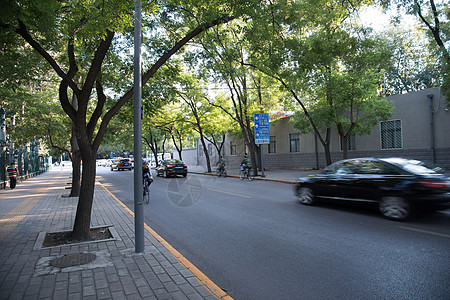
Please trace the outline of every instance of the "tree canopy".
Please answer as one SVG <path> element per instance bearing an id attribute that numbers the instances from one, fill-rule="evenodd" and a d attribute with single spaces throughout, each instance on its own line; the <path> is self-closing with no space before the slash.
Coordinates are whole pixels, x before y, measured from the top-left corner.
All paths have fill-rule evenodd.
<path id="1" fill-rule="evenodd" d="M 152 118 L 157 118 L 162 107 L 182 100 L 191 109 L 188 116 L 182 109 L 171 124 L 179 123 L 180 118 L 191 121 L 202 114 L 202 133 L 211 139 L 221 132 L 208 121 L 214 116 L 237 123 L 251 152 L 254 166 L 260 149 L 253 141 L 253 113 L 276 109 L 287 103 L 299 110 L 323 143 L 329 164 L 329 134 L 331 127 L 335 125 L 343 138 L 354 132 L 366 132 L 375 119 L 384 117 L 390 113 L 384 102 L 376 100 L 376 93 L 381 84 L 381 75 L 385 67 L 386 49 L 379 40 L 365 37 L 362 31 L 354 30 L 349 21 L 354 11 L 372 1 L 303 0 L 299 1 L 220 0 L 158 1 L 144 0 L 142 4 L 143 12 L 143 85 L 144 135 L 153 151 L 167 138 L 167 133 L 188 132 L 183 126 L 173 125 L 168 132 L 163 126 L 156 130 Z M 132 57 L 132 38 L 134 0 L 120 0 L 63 1 L 55 0 L 3 0 L 0 21 L 2 83 L 7 87 L 0 92 L 7 96 L 8 104 L 17 111 L 26 97 L 34 106 L 28 113 L 31 121 L 42 102 L 51 104 L 48 109 L 55 114 L 63 110 L 66 118 L 59 118 L 65 131 L 71 125 L 83 163 L 83 180 L 74 228 L 74 235 L 84 236 L 88 234 L 95 179 L 95 156 L 105 139 L 109 142 L 117 141 L 127 148 L 125 135 L 130 131 L 132 110 L 130 100 L 133 94 Z M 429 2 L 415 1 L 420 6 L 403 5 L 416 12 L 432 35 L 444 60 L 446 55 L 448 21 L 440 19 L 442 11 L 435 8 L 430 0 L 430 11 L 425 14 L 420 4 Z M 213 85 L 225 91 L 214 96 L 196 89 L 192 85 Z M 49 94 L 41 90 L 43 78 L 52 86 Z M 447 78 L 448 69 L 442 68 L 443 79 Z M 21 97 L 21 102 L 13 102 L 14 97 Z M 54 106 L 57 97 L 61 108 Z"/>

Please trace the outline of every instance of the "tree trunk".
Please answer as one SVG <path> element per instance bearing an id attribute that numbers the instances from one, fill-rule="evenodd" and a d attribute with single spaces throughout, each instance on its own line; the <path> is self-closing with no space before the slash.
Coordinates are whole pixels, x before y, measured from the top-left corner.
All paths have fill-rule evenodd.
<path id="1" fill-rule="evenodd" d="M 80 193 L 81 183 L 81 155 L 76 136 L 74 124 L 72 122 L 72 135 L 70 143 L 71 143 L 72 155 L 71 154 L 72 164 L 72 181 L 70 197 L 79 197 Z M 73 100 L 73 105 L 77 105 L 76 104 Z M 76 97 L 72 98 L 76 100 Z"/>
<path id="2" fill-rule="evenodd" d="M 83 162 L 82 177 L 80 195 L 77 208 L 73 231 L 72 232 L 72 237 L 79 239 L 86 239 L 89 237 L 90 231 L 91 214 L 93 201 L 94 191 L 95 185 L 96 167 L 95 153 L 92 153 L 88 155 L 82 155 Z"/>
<path id="3" fill-rule="evenodd" d="M 70 197 L 79 197 L 80 195 L 81 183 L 81 157 L 79 149 L 75 150 L 77 151 L 72 152 L 72 177 L 71 192 L 69 196 Z"/>
<path id="4" fill-rule="evenodd" d="M 151 147 L 151 150 L 154 156 L 155 160 L 155 165 L 158 167 L 159 166 L 158 155 L 157 145 L 154 146 L 156 147 Z"/>
<path id="5" fill-rule="evenodd" d="M 331 127 L 329 127 L 327 128 L 326 139 L 323 144 L 325 153 L 326 162 L 327 166 L 331 164 L 331 156 L 330 145 Z"/>
<path id="6" fill-rule="evenodd" d="M 256 154 L 258 166 L 259 170 L 262 171 L 263 167 L 261 157 L 263 149 L 263 144 L 259 144 L 261 145 L 256 145 Z"/>
<path id="7" fill-rule="evenodd" d="M 212 172 L 210 159 L 209 155 L 209 151 L 207 150 L 207 146 L 204 138 L 202 133 L 200 133 L 200 139 L 203 147 L 203 151 L 205 155 L 207 166 L 207 172 Z"/>
<path id="8" fill-rule="evenodd" d="M 347 159 L 348 153 L 348 136 L 346 135 L 342 135 L 344 136 L 341 136 L 342 145 L 343 149 L 343 159 Z"/>

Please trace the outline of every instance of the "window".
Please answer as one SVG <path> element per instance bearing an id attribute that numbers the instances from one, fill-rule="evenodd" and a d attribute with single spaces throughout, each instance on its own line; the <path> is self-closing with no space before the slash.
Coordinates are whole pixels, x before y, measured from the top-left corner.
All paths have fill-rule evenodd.
<path id="1" fill-rule="evenodd" d="M 300 152 L 300 137 L 298 133 L 292 133 L 294 134 L 289 134 L 290 144 L 290 151 L 291 153 L 296 152 Z"/>
<path id="2" fill-rule="evenodd" d="M 401 120 L 395 120 L 393 121 L 386 121 L 380 123 L 380 127 L 381 149 L 397 149 L 402 148 L 402 125 Z"/>
<path id="3" fill-rule="evenodd" d="M 350 134 L 347 138 L 347 150 L 356 150 L 356 147 L 355 134 Z M 340 148 L 342 152 L 344 149 L 343 145 L 343 141 L 341 137 L 340 138 Z"/>
<path id="4" fill-rule="evenodd" d="M 209 156 L 213 156 L 213 145 L 212 144 L 208 144 L 208 150 Z"/>
<path id="5" fill-rule="evenodd" d="M 235 141 L 230 141 L 230 155 L 236 155 L 236 145 Z"/>
<path id="6" fill-rule="evenodd" d="M 204 154 L 203 145 L 198 145 L 198 152 L 199 156 L 203 156 Z"/>
<path id="7" fill-rule="evenodd" d="M 270 136 L 270 144 L 268 145 L 269 149 L 268 147 L 268 153 L 276 153 L 276 136 Z"/>

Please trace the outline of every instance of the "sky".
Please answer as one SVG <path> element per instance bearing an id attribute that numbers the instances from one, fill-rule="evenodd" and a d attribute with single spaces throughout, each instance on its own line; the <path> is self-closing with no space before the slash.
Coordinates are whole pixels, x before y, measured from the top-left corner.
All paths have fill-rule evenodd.
<path id="1" fill-rule="evenodd" d="M 383 13 L 382 10 L 373 6 L 370 6 L 360 13 L 360 18 L 363 25 L 372 27 L 376 31 L 382 31 L 388 27 L 390 22 L 390 18 L 398 13 L 395 11 L 390 11 L 386 13 Z M 403 15 L 402 20 L 402 25 L 408 26 L 409 25 L 417 25 L 417 21 L 415 16 L 409 15 Z"/>

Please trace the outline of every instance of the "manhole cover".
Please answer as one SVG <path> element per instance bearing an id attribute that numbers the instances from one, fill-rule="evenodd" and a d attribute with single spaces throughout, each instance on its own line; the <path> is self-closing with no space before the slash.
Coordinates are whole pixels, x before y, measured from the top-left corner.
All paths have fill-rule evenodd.
<path id="1" fill-rule="evenodd" d="M 55 259 L 51 261 L 51 265 L 55 267 L 59 267 L 62 268 L 76 266 L 90 263 L 96 259 L 96 255 L 91 253 L 79 253 L 77 254 L 69 254 Z"/>

